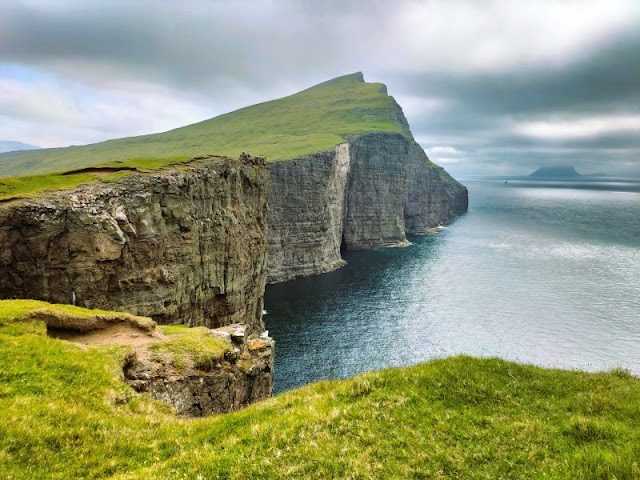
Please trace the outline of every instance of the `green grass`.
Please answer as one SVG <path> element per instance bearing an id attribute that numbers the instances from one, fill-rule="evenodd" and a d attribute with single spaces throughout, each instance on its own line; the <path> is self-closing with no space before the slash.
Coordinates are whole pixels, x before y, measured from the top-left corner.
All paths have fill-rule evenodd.
<path id="1" fill-rule="evenodd" d="M 25 198 L 45 191 L 69 189 L 84 184 L 92 183 L 98 179 L 94 174 L 86 174 L 62 175 L 35 175 L 29 176 L 0 178 L 0 200 L 5 200 L 15 198 Z"/>
<path id="2" fill-rule="evenodd" d="M 121 381 L 125 348 L 89 348 L 46 337 L 44 325 L 23 324 L 15 320 L 40 304 L 0 304 L 0 314 L 4 320 L 0 335 L 0 478 L 26 479 L 113 478 L 124 479 L 147 478 L 177 479 L 218 478 L 379 478 L 384 479 L 437 478 L 492 479 L 498 478 L 603 479 L 640 479 L 640 380 L 622 371 L 595 374 L 537 368 L 498 360 L 457 357 L 407 368 L 392 369 L 361 375 L 350 380 L 321 382 L 286 393 L 234 413 L 202 419 L 176 419 L 165 406 L 131 390 Z"/>
<path id="3" fill-rule="evenodd" d="M 46 310 L 74 317 L 88 317 L 98 315 L 108 315 L 122 316 L 120 312 L 107 311 L 95 309 L 91 310 L 71 305 L 57 304 L 53 304 L 43 301 L 19 299 L 21 300 L 0 300 L 0 327 L 13 323 L 19 322 L 24 316 L 37 310 Z"/>
<path id="4" fill-rule="evenodd" d="M 93 167 L 98 168 L 123 169 L 119 171 L 87 172 L 82 171 L 71 173 L 62 172 L 36 175 L 9 177 L 0 177 L 0 201 L 36 196 L 43 192 L 70 189 L 81 185 L 93 183 L 100 181 L 105 182 L 115 181 L 123 176 L 135 173 L 145 173 L 155 171 L 189 162 L 192 157 L 184 156 L 174 156 L 163 158 L 134 158 L 97 165 Z"/>
<path id="5" fill-rule="evenodd" d="M 6 154 L 0 155 L 0 176 L 14 176 L 61 172 L 136 158 L 159 159 L 174 156 L 192 157 L 213 154 L 236 158 L 242 151 L 257 155 L 264 155 L 270 160 L 288 159 L 331 148 L 344 141 L 347 136 L 370 132 L 395 132 L 410 136 L 409 130 L 397 121 L 402 111 L 393 98 L 386 94 L 382 84 L 364 83 L 360 73 L 338 78 L 287 97 L 248 107 L 198 123 L 162 133 L 114 140 L 89 145 Z"/>

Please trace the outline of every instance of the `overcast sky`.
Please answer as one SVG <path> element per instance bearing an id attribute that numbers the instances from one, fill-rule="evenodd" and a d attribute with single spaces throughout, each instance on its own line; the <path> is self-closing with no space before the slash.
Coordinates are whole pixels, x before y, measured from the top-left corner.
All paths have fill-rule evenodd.
<path id="1" fill-rule="evenodd" d="M 367 81 L 382 81 L 404 109 L 415 136 L 432 159 L 458 176 L 469 174 L 526 174 L 543 165 L 574 165 L 582 172 L 640 173 L 640 0 L 546 0 L 341 1 L 91 0 L 2 0 L 0 4 L 0 140 L 13 140 L 48 147 L 90 143 L 111 138 L 162 131 L 209 118 L 240 107 L 292 93 L 335 76 L 362 70 Z"/>

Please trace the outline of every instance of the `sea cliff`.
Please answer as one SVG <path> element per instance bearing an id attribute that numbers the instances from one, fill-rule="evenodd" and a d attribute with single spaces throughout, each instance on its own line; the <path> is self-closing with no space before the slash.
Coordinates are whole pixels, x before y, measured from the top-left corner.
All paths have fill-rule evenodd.
<path id="1" fill-rule="evenodd" d="M 366 83 L 361 71 L 330 80 L 286 97 L 243 108 L 205 121 L 158 134 L 113 140 L 93 145 L 8 154 L 0 157 L 0 175 L 48 174 L 46 181 L 39 182 L 0 178 L 0 199 L 42 188 L 42 183 L 68 185 L 68 172 L 91 174 L 91 168 L 131 168 L 174 161 L 184 161 L 210 152 L 235 158 L 243 152 L 264 156 L 271 165 L 268 222 L 268 282 L 277 282 L 330 271 L 343 265 L 340 250 L 366 249 L 381 246 L 408 245 L 407 234 L 419 234 L 450 220 L 467 209 L 467 190 L 427 158 L 423 149 L 414 139 L 402 109 L 382 83 Z M 73 291 L 66 283 L 63 291 L 57 292 L 55 301 L 68 300 Z M 145 308 L 143 313 L 157 317 L 165 314 L 155 308 Z M 169 297 L 166 309 L 172 311 L 176 302 Z M 231 254 L 231 262 L 245 256 Z M 120 248 L 107 245 L 117 255 Z M 190 296 L 201 302 L 202 295 Z M 203 296 L 209 299 L 209 286 Z"/>
<path id="2" fill-rule="evenodd" d="M 379 132 L 355 136 L 333 149 L 291 160 L 272 163 L 268 218 L 268 282 L 273 283 L 330 271 L 343 265 L 340 250 L 355 250 L 386 246 L 409 245 L 406 235 L 426 233 L 435 226 L 451 221 L 455 216 L 465 212 L 468 205 L 467 189 L 430 161 L 422 148 L 411 138 L 403 134 Z"/>
<path id="3" fill-rule="evenodd" d="M 428 159 L 423 149 L 414 140 L 401 108 L 381 84 L 366 84 L 360 73 L 335 79 L 286 98 L 251 107 L 163 134 L 96 144 L 88 160 L 80 147 L 7 158 L 15 169 L 33 160 L 44 174 L 0 180 L 0 298 L 26 298 L 89 308 L 122 311 L 151 318 L 161 324 L 175 323 L 216 328 L 237 324 L 246 325 L 246 340 L 203 368 L 170 358 L 157 363 L 158 356 L 138 352 L 127 359 L 124 374 L 132 386 L 172 405 L 178 414 L 197 415 L 231 410 L 272 394 L 273 343 L 263 331 L 263 294 L 266 281 L 275 282 L 327 272 L 345 264 L 340 251 L 408 245 L 407 234 L 421 234 L 467 210 L 467 190 Z M 195 144 L 212 138 L 222 153 L 239 145 L 223 143 L 229 138 L 253 146 L 271 146 L 275 155 L 268 165 L 264 158 L 241 154 L 239 160 L 219 157 L 166 157 L 170 153 L 181 153 L 186 138 Z M 58 160 L 75 169 L 47 173 Z M 134 157 L 161 147 L 163 158 Z"/>

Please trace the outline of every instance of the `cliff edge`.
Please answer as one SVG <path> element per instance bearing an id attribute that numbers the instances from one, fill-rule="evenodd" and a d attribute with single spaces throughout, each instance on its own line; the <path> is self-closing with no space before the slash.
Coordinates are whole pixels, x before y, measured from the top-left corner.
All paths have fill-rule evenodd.
<path id="1" fill-rule="evenodd" d="M 158 326 L 149 318 L 126 313 L 87 309 L 66 305 L 57 305 L 34 300 L 0 300 L 0 338 L 8 331 L 13 338 L 22 345 L 26 357 L 47 352 L 56 359 L 56 366 L 48 365 L 52 370 L 61 369 L 64 373 L 60 376 L 68 388 L 77 392 L 77 369 L 71 366 L 73 354 L 80 355 L 91 376 L 100 380 L 99 370 L 104 369 L 104 364 L 96 361 L 92 355 L 110 352 L 111 358 L 119 366 L 113 369 L 121 389 L 125 383 L 134 389 L 171 406 L 176 415 L 194 417 L 232 411 L 271 396 L 273 383 L 274 343 L 267 332 L 249 334 L 245 325 L 236 324 L 214 329 L 203 327 L 189 328 L 183 325 Z M 124 395 L 115 403 L 124 404 L 133 397 L 133 392 L 125 390 Z M 37 345 L 37 339 L 47 336 L 48 343 Z M 46 371 L 41 364 L 30 364 L 35 368 Z"/>

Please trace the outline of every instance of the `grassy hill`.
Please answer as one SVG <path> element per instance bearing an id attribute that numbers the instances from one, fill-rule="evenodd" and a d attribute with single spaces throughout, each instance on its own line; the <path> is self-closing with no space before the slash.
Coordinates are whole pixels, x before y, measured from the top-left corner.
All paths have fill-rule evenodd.
<path id="1" fill-rule="evenodd" d="M 0 478 L 114 478 L 121 479 L 152 478 L 174 479 L 255 478 L 461 478 L 640 479 L 640 380 L 622 371 L 595 374 L 535 368 L 493 359 L 451 358 L 412 367 L 369 373 L 344 381 L 322 382 L 288 392 L 235 413 L 200 419 L 176 419 L 167 407 L 131 390 L 121 381 L 125 347 L 86 347 L 47 337 L 44 324 L 21 322 L 21 318 L 44 303 L 31 301 L 0 301 Z"/>
<path id="2" fill-rule="evenodd" d="M 397 132 L 410 135 L 408 126 L 402 124 L 402 111 L 393 98 L 387 95 L 385 85 L 364 82 L 361 72 L 337 78 L 287 97 L 248 107 L 198 123 L 162 133 L 112 140 L 91 145 L 0 154 L 0 176 L 32 175 L 66 171 L 138 158 L 192 157 L 212 154 L 237 158 L 242 151 L 257 155 L 264 155 L 270 160 L 288 159 L 331 148 L 344 140 L 347 135 L 379 131 Z"/>

